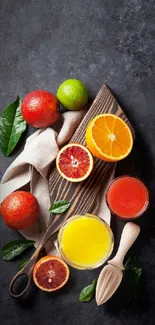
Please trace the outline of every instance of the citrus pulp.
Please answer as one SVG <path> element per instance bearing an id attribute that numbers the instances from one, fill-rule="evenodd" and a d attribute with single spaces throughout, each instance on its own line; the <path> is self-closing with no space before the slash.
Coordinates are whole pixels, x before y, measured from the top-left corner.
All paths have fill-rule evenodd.
<path id="1" fill-rule="evenodd" d="M 34 267 L 33 272 L 33 279 L 35 283 L 41 290 L 49 292 L 55 291 L 61 288 L 65 285 L 68 280 L 70 272 L 68 267 L 66 263 L 63 260 L 56 256 L 45 256 L 38 261 Z"/>
<path id="2" fill-rule="evenodd" d="M 79 182 L 85 180 L 90 174 L 93 168 L 93 158 L 89 150 L 84 146 L 78 143 L 70 143 L 62 148 L 59 152 L 56 159 L 56 163 L 57 169 L 61 176 L 67 180 L 73 182 Z"/>
<path id="3" fill-rule="evenodd" d="M 88 125 L 86 132 L 86 141 L 88 149 L 92 152 L 93 155 L 100 159 L 111 162 L 115 162 L 120 160 L 128 156 L 132 149 L 133 145 L 133 138 L 130 129 L 126 123 L 122 119 L 115 115 L 111 114 L 100 114 L 93 119 Z"/>

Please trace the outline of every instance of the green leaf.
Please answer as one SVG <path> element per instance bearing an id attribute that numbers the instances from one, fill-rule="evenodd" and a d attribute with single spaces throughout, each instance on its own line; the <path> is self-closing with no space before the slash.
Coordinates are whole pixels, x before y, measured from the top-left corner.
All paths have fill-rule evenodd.
<path id="1" fill-rule="evenodd" d="M 139 262 L 136 257 L 129 257 L 126 262 L 125 265 L 125 269 L 128 270 L 129 270 L 134 273 L 135 277 L 135 280 L 136 284 L 137 284 L 142 274 L 142 269 L 139 263 Z"/>
<path id="2" fill-rule="evenodd" d="M 61 201 L 57 201 L 52 204 L 49 210 L 50 213 L 56 214 L 60 214 L 64 212 L 69 208 L 71 203 L 65 200 L 59 200 Z"/>
<path id="3" fill-rule="evenodd" d="M 79 297 L 79 301 L 83 302 L 87 302 L 91 301 L 95 294 L 95 291 L 97 282 L 98 281 L 94 280 L 91 285 L 89 285 L 82 290 Z"/>
<path id="4" fill-rule="evenodd" d="M 3 259 L 8 261 L 13 259 L 14 257 L 19 255 L 29 247 L 33 246 L 35 242 L 30 240 L 14 240 L 16 241 L 12 241 L 3 246 L 2 250 L 1 251 L 1 256 Z"/>
<path id="5" fill-rule="evenodd" d="M 27 263 L 29 260 L 30 259 L 23 259 L 25 260 L 21 260 L 18 265 L 18 271 L 22 269 Z"/>
<path id="6" fill-rule="evenodd" d="M 133 256 L 135 257 L 129 257 L 126 262 L 125 265 L 124 279 L 126 284 L 127 284 L 130 289 L 134 294 L 136 298 L 137 296 L 137 288 L 140 278 L 142 274 L 142 269 L 138 260 L 137 257 Z"/>
<path id="7" fill-rule="evenodd" d="M 4 155 L 9 156 L 17 144 L 22 134 L 26 129 L 27 124 L 26 123 L 23 118 L 21 114 L 21 101 L 19 97 L 17 95 L 17 98 L 15 102 L 11 104 L 5 109 L 0 117 L 0 149 Z"/>

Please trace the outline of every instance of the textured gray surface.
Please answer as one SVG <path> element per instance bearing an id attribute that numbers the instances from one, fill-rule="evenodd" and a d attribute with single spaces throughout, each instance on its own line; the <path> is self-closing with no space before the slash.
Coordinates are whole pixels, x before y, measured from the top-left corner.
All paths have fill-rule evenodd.
<path id="1" fill-rule="evenodd" d="M 13 101 L 18 93 L 22 98 L 30 91 L 34 89 L 45 89 L 55 93 L 58 86 L 65 78 L 74 77 L 83 80 L 89 88 L 90 96 L 94 97 L 104 82 L 111 87 L 136 128 L 138 136 L 134 151 L 130 157 L 119 165 L 118 174 L 128 173 L 142 177 L 149 186 L 151 193 L 151 207 L 147 214 L 140 220 L 142 234 L 134 249 L 139 256 L 144 270 L 142 292 L 139 300 L 128 304 L 124 301 L 128 293 L 120 292 L 104 307 L 98 308 L 94 301 L 89 304 L 83 304 L 77 301 L 80 290 L 97 276 L 99 270 L 88 272 L 81 272 L 73 270 L 69 285 L 60 293 L 49 295 L 35 290 L 27 301 L 19 303 L 9 298 L 7 290 L 8 283 L 16 271 L 17 261 L 7 263 L 0 260 L 0 281 L 1 285 L 0 296 L 0 316 L 2 325 L 23 325 L 32 324 L 47 325 L 51 324 L 60 325 L 93 325 L 97 324 L 116 325 L 140 325 L 144 324 L 153 325 L 155 313 L 154 309 L 155 301 L 155 260 L 154 256 L 155 246 L 154 204 L 155 176 L 154 170 L 155 164 L 155 148 L 154 144 L 155 126 L 155 111 L 154 107 L 155 97 L 155 44 L 154 40 L 155 34 L 155 0 L 123 0 L 88 0 L 84 1 L 80 0 L 52 0 L 22 0 L 0 0 L 0 19 L 1 23 L 0 36 L 0 111 Z M 12 239 L 16 239 L 20 235 L 8 229 L 0 220 L 0 246 Z M 15 156 L 22 150 L 25 138 L 23 138 L 14 154 L 9 158 L 4 158 L 0 153 L 0 177 Z M 123 224 L 113 219 L 113 228 L 118 237 Z M 29 129 L 29 133 L 33 131 Z"/>

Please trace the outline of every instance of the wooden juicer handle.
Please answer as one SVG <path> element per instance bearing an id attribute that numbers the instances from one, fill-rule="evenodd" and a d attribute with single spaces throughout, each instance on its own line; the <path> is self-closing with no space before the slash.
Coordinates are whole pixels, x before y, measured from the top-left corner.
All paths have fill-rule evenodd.
<path id="1" fill-rule="evenodd" d="M 118 250 L 114 258 L 108 261 L 108 264 L 114 265 L 115 266 L 122 270 L 124 270 L 124 267 L 123 262 L 126 254 L 130 248 L 137 238 L 140 232 L 140 228 L 138 225 L 131 222 L 128 222 L 124 227 L 121 237 L 120 243 L 118 249 Z"/>

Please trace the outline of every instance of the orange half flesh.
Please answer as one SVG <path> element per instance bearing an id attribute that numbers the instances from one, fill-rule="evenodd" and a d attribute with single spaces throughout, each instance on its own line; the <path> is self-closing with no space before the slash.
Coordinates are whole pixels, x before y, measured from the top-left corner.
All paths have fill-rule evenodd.
<path id="1" fill-rule="evenodd" d="M 89 124 L 86 131 L 86 141 L 88 149 L 92 152 L 93 155 L 100 159 L 111 162 L 115 162 L 123 159 L 128 156 L 132 149 L 133 145 L 133 139 L 131 131 L 127 124 L 123 120 L 117 116 L 112 114 L 100 114 L 93 119 Z"/>

